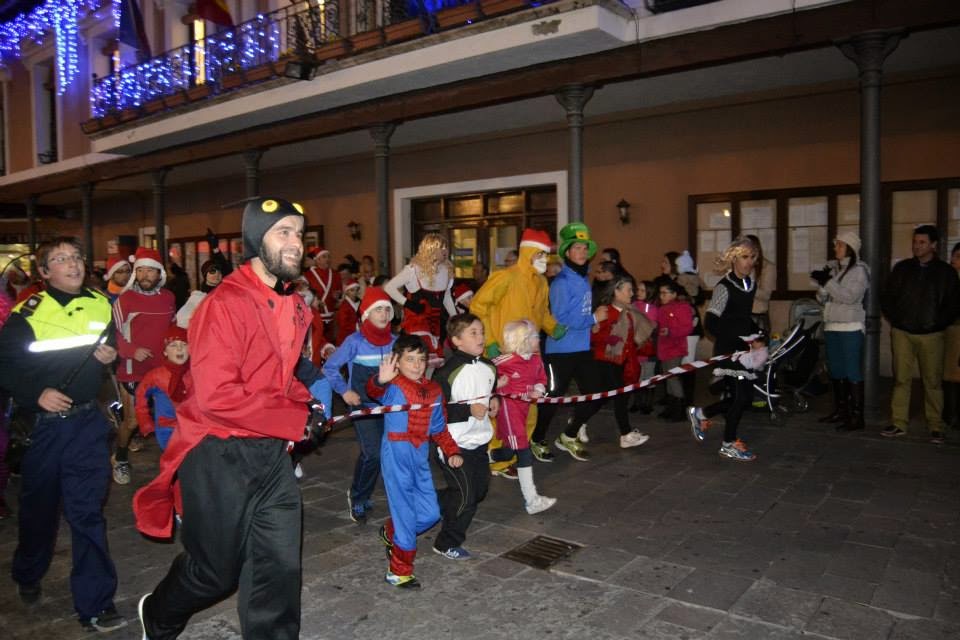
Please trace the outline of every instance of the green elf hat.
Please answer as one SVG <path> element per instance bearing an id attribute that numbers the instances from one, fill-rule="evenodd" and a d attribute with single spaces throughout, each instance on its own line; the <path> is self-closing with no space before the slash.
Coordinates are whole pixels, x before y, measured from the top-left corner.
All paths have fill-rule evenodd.
<path id="1" fill-rule="evenodd" d="M 588 248 L 588 259 L 592 259 L 597 251 L 597 244 L 591 237 L 589 228 L 583 222 L 573 222 L 564 226 L 559 232 L 558 253 L 561 258 L 565 257 L 566 252 L 569 247 L 578 242 L 586 244 Z"/>

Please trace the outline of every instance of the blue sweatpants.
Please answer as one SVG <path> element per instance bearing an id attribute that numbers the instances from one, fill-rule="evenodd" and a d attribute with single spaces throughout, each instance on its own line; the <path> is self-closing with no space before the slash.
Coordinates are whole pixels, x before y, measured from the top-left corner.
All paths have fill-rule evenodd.
<path id="1" fill-rule="evenodd" d="M 394 530 L 393 543 L 399 548 L 408 551 L 415 550 L 417 536 L 433 527 L 440 520 L 440 511 L 437 496 L 429 466 L 429 445 L 424 443 L 417 447 L 406 441 L 391 441 L 384 438 L 381 453 L 382 473 Z"/>

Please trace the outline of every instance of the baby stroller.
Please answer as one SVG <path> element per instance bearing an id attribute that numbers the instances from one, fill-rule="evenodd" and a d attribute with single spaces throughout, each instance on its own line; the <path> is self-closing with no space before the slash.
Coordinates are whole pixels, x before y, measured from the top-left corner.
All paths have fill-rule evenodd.
<path id="1" fill-rule="evenodd" d="M 754 384 L 754 388 L 766 402 L 772 420 L 780 419 L 781 414 L 804 412 L 809 409 L 809 396 L 817 394 L 818 378 L 821 369 L 820 346 L 816 338 L 822 324 L 818 319 L 808 326 L 802 319 L 794 324 L 780 344 L 771 350 L 767 361 Z"/>

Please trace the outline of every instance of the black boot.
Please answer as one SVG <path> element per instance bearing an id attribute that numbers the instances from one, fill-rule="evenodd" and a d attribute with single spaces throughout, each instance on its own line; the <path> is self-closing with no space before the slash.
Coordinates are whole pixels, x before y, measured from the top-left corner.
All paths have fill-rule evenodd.
<path id="1" fill-rule="evenodd" d="M 864 412 L 864 382 L 858 382 L 848 383 L 850 391 L 849 414 L 847 420 L 835 427 L 839 431 L 855 431 L 865 429 Z"/>
<path id="2" fill-rule="evenodd" d="M 849 382 L 845 379 L 831 379 L 833 391 L 834 405 L 834 410 L 830 415 L 820 418 L 817 422 L 830 424 L 837 423 L 844 423 L 848 420 L 849 414 Z"/>
<path id="3" fill-rule="evenodd" d="M 960 383 L 944 381 L 942 383 L 944 401 L 943 418 L 945 425 L 947 429 L 956 429 L 960 428 L 960 422 L 958 414 L 958 404 L 960 404 Z"/>
<path id="4" fill-rule="evenodd" d="M 652 401 L 653 399 L 653 389 L 649 388 L 644 388 L 634 393 L 633 396 L 632 402 L 629 408 L 629 412 L 634 413 L 639 412 L 644 415 L 648 415 L 652 413 L 653 409 Z"/>

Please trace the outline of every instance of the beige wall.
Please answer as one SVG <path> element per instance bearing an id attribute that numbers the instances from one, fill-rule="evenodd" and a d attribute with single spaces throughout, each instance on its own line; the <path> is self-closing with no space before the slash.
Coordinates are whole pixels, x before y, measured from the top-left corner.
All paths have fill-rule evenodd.
<path id="1" fill-rule="evenodd" d="M 8 69 L 10 73 L 10 80 L 7 84 L 8 105 L 7 120 L 7 141 L 10 162 L 7 171 L 10 173 L 34 167 L 34 154 L 31 85 L 30 74 L 24 65 L 18 60 L 11 60 L 8 64 Z"/>

